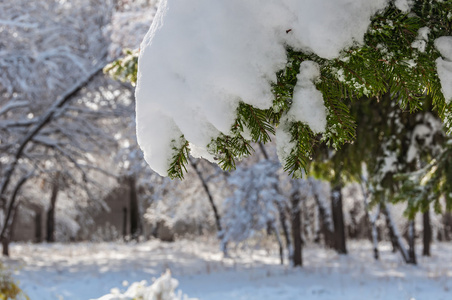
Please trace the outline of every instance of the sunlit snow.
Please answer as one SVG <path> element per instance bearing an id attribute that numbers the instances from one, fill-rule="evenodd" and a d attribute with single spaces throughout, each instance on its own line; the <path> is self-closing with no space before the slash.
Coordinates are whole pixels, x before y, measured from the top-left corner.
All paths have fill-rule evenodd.
<path id="1" fill-rule="evenodd" d="M 11 257 L 3 262 L 15 270 L 14 277 L 20 280 L 20 285 L 32 300 L 78 300 L 97 299 L 115 289 L 124 292 L 135 282 L 147 281 L 152 283 L 152 278 L 157 278 L 169 268 L 173 277 L 179 281 L 178 289 L 191 298 L 197 298 L 202 300 L 263 299 L 352 300 L 373 299 L 377 300 L 424 299 L 446 300 L 451 299 L 452 281 L 452 262 L 449 257 L 452 250 L 450 243 L 437 243 L 432 246 L 432 257 L 419 257 L 419 266 L 410 266 L 405 264 L 398 253 L 392 253 L 389 243 L 380 243 L 381 261 L 373 261 L 370 241 L 349 241 L 350 255 L 339 255 L 333 251 L 312 245 L 306 245 L 303 250 L 304 268 L 293 268 L 287 265 L 280 266 L 276 246 L 267 249 L 253 250 L 250 246 L 231 251 L 231 257 L 224 260 L 217 244 L 207 240 L 188 241 L 180 240 L 173 243 L 166 243 L 155 240 L 138 244 L 106 243 L 52 244 L 11 244 Z"/>
<path id="2" fill-rule="evenodd" d="M 314 53 L 325 58 L 333 58 L 339 56 L 341 50 L 361 42 L 369 24 L 371 16 L 388 4 L 387 0 L 370 1 L 366 0 L 225 0 L 221 1 L 199 0 L 188 1 L 176 0 L 162 0 L 154 21 L 141 46 L 136 94 L 137 102 L 137 130 L 138 140 L 148 162 L 154 170 L 162 175 L 166 175 L 174 149 L 182 135 L 195 146 L 200 157 L 208 143 L 221 133 L 229 134 L 239 102 L 247 103 L 259 108 L 269 108 L 272 103 L 271 83 L 276 81 L 275 73 L 283 68 L 286 62 L 285 46 L 289 45 L 294 49 Z M 303 119 L 316 131 L 322 131 L 324 125 L 311 119 Z"/>

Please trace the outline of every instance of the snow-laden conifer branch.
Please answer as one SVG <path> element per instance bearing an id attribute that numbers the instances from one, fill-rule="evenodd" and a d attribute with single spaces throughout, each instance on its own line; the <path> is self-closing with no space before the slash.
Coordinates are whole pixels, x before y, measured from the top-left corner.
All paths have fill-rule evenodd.
<path id="1" fill-rule="evenodd" d="M 187 172 L 186 164 L 188 163 L 189 159 L 189 143 L 186 141 L 184 141 L 183 137 L 179 138 L 183 141 L 183 143 L 180 147 L 174 146 L 173 145 L 173 149 L 175 153 L 172 159 L 172 161 L 169 167 L 168 176 L 173 179 L 177 178 L 182 179 L 183 177 L 184 172 Z"/>
<path id="2" fill-rule="evenodd" d="M 238 126 L 237 131 L 245 135 L 245 131 L 250 131 L 248 139 L 254 142 L 260 142 L 265 143 L 271 140 L 269 134 L 275 134 L 274 128 L 267 118 L 266 111 L 254 108 L 250 105 L 248 105 L 240 102 L 237 113 L 238 117 L 235 126 Z"/>
<path id="3" fill-rule="evenodd" d="M 354 139 L 355 124 L 349 110 L 349 102 L 364 97 L 378 97 L 389 92 L 397 94 L 400 109 L 420 110 L 426 93 L 433 98 L 436 111 L 449 123 L 449 96 L 446 82 L 450 76 L 439 72 L 442 61 L 436 60 L 441 56 L 447 59 L 449 52 L 444 52 L 433 44 L 440 37 L 452 34 L 449 12 L 452 8 L 451 2 L 418 0 L 406 5 L 391 1 L 312 1 L 301 2 L 286 0 L 276 6 L 268 2 L 241 2 L 234 5 L 219 1 L 218 6 L 202 5 L 200 0 L 190 4 L 202 7 L 200 22 L 184 22 L 184 26 L 177 26 L 178 21 L 191 19 L 180 0 L 163 0 L 155 21 L 141 47 L 137 94 L 138 136 L 147 160 L 160 174 L 165 175 L 174 155 L 168 155 L 169 145 L 182 134 L 191 144 L 190 151 L 196 150 L 196 155 L 214 161 L 216 157 L 225 169 L 235 168 L 234 157 L 251 154 L 249 147 L 242 147 L 254 136 L 248 131 L 262 133 L 260 124 L 233 127 L 240 104 L 266 113 L 267 123 L 278 126 L 286 150 L 279 153 L 287 170 L 292 173 L 305 168 L 314 144 L 314 139 L 299 135 L 302 139 L 296 141 L 288 136 L 297 131 L 291 126 L 279 122 L 294 124 L 301 122 L 308 126 L 307 135 L 321 134 L 321 140 L 336 148 Z M 319 130 L 318 122 L 325 122 L 321 117 L 309 119 L 312 115 L 322 115 L 321 109 L 312 109 L 317 105 L 306 105 L 314 98 L 322 99 L 327 112 L 325 130 Z M 318 66 L 320 76 L 304 76 L 301 68 L 313 62 Z M 126 70 L 134 70 L 133 59 L 129 56 L 118 69 L 124 78 L 130 75 Z M 292 151 L 291 142 L 300 146 L 301 151 Z M 187 40 L 184 36 L 193 36 L 190 31 L 197 32 L 196 38 Z M 344 30 L 338 25 L 345 23 L 351 31 Z M 185 47 L 169 47 L 175 41 Z M 301 113 L 293 114 L 297 107 L 302 107 Z M 223 18 L 237 22 L 222 22 Z M 150 123 L 162 119 L 159 125 Z M 176 17 L 184 11 L 183 19 Z M 322 97 L 315 96 L 318 90 Z"/>

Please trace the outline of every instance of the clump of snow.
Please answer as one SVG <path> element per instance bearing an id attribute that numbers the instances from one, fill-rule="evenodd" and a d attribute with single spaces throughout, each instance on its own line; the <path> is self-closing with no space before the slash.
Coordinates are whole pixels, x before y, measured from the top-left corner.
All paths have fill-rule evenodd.
<path id="1" fill-rule="evenodd" d="M 435 40 L 434 44 L 436 48 L 440 53 L 444 57 L 436 59 L 437 72 L 440 79 L 441 84 L 443 93 L 446 101 L 448 104 L 452 99 L 452 36 L 444 36 Z"/>
<path id="2" fill-rule="evenodd" d="M 147 300 L 189 300 L 189 298 L 185 296 L 184 297 L 180 291 L 176 296 L 175 290 L 178 285 L 178 281 L 170 276 L 172 275 L 168 269 L 162 276 L 155 280 L 153 284 L 149 286 L 146 281 L 136 282 L 132 283 L 125 293 L 120 293 L 119 289 L 112 289 L 111 293 L 103 296 L 96 300 L 132 300 L 136 299 Z"/>
<path id="3" fill-rule="evenodd" d="M 293 102 L 289 111 L 288 110 L 288 115 L 296 121 L 300 121 L 307 124 L 314 133 L 320 133 L 325 131 L 327 120 L 326 121 L 327 112 L 325 107 L 322 93 L 316 89 L 314 82 L 320 78 L 320 68 L 317 63 L 310 61 L 305 61 L 301 63 L 299 73 L 297 77 L 297 83 L 294 89 Z"/>
<path id="4" fill-rule="evenodd" d="M 340 51 L 357 43 L 361 43 L 373 15 L 388 4 L 388 0 L 280 0 L 224 0 L 220 1 L 198 0 L 187 1 L 177 0 L 165 0 L 161 2 L 153 23 L 142 43 L 139 61 L 136 97 L 138 141 L 144 152 L 145 158 L 154 170 L 166 176 L 170 160 L 174 154 L 173 147 L 182 135 L 197 148 L 198 155 L 203 156 L 201 148 L 206 149 L 211 140 L 221 133 L 228 134 L 234 121 L 239 103 L 243 102 L 262 109 L 270 108 L 273 98 L 271 84 L 276 81 L 275 73 L 285 67 L 286 59 L 286 46 L 307 52 L 312 52 L 324 58 L 339 57 Z M 314 92 L 304 93 L 307 89 L 299 88 L 298 98 L 314 95 Z M 312 130 L 321 132 L 325 128 L 320 121 Z M 317 94 L 313 100 L 306 100 L 318 104 L 320 99 Z"/>
<path id="5" fill-rule="evenodd" d="M 396 0 L 394 3 L 394 4 L 397 8 L 403 12 L 408 13 L 410 11 L 413 4 L 413 1 L 411 0 Z"/>
<path id="6" fill-rule="evenodd" d="M 430 28 L 426 27 L 423 27 L 418 30 L 418 35 L 417 39 L 421 39 L 427 41 L 428 41 L 428 35 L 429 35 L 431 31 Z"/>
<path id="7" fill-rule="evenodd" d="M 413 41 L 411 45 L 413 49 L 414 48 L 419 50 L 418 51 L 423 53 L 424 51 L 425 53 L 426 43 L 424 40 L 420 40 L 416 39 L 418 40 Z"/>
<path id="8" fill-rule="evenodd" d="M 418 35 L 416 39 L 411 45 L 414 48 L 423 53 L 425 51 L 428 40 L 428 36 L 430 32 L 430 29 L 427 27 L 423 27 L 418 30 Z"/>
<path id="9" fill-rule="evenodd" d="M 364 34 L 367 30 L 370 23 L 370 19 L 378 10 L 382 9 L 387 5 L 389 1 L 383 0 L 370 1 L 364 0 L 283 0 L 276 3 L 287 8 L 285 12 L 286 18 L 285 26 L 291 29 L 287 39 L 289 45 L 301 50 L 313 52 L 322 57 L 330 59 L 338 57 L 341 50 L 351 46 L 354 42 L 363 43 Z"/>
<path id="10" fill-rule="evenodd" d="M 452 62 L 452 36 L 444 36 L 436 39 L 434 44 L 437 49 L 445 59 L 451 62 Z"/>
<path id="11" fill-rule="evenodd" d="M 203 147 L 198 147 L 197 145 L 190 143 L 189 146 L 191 155 L 196 158 L 203 158 L 211 162 L 215 162 L 215 156 L 210 153 L 209 153 L 207 149 Z"/>

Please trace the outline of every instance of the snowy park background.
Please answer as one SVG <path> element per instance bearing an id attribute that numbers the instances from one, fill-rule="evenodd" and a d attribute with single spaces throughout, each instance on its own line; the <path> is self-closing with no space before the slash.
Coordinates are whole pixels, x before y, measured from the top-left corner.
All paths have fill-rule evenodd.
<path id="1" fill-rule="evenodd" d="M 324 299 L 360 299 L 411 300 L 452 299 L 452 213 L 451 165 L 452 36 L 432 37 L 442 31 L 452 35 L 452 12 L 437 8 L 451 6 L 449 1 L 399 0 L 230 0 L 226 1 L 192 0 L 0 0 L 0 238 L 3 257 L 0 266 L 0 300 L 17 285 L 32 300 Z M 346 69 L 356 58 L 375 56 L 380 68 L 359 67 L 365 71 L 402 71 L 401 89 L 372 98 L 373 84 Z M 293 127 L 309 136 L 321 154 L 302 149 L 313 176 L 301 176 L 301 169 L 284 168 L 299 145 L 292 140 Z M 363 106 L 357 109 L 347 100 L 327 99 L 319 88 L 326 71 L 348 96 L 351 88 Z M 408 46 L 392 52 L 397 43 L 373 45 L 368 53 L 359 49 L 364 42 L 399 31 L 407 35 Z M 426 81 L 435 99 L 423 98 L 426 88 L 406 81 L 418 68 L 433 72 Z M 269 108 L 279 123 L 273 131 L 245 117 L 258 111 L 261 119 Z M 431 8 L 432 19 L 403 23 L 422 5 Z M 243 151 L 253 155 L 230 162 L 227 154 Z M 350 141 L 349 131 L 354 131 L 353 116 L 356 120 L 358 140 Z M 417 98 L 425 110 L 410 111 Z M 285 76 L 296 82 L 278 81 Z M 371 18 L 387 9 L 387 15 Z M 344 152 L 335 144 L 344 143 Z"/>

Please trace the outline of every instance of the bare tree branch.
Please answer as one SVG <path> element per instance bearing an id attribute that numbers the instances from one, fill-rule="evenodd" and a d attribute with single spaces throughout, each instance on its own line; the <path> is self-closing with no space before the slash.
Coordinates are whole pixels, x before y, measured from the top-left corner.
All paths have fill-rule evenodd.
<path id="1" fill-rule="evenodd" d="M 0 187 L 0 207 L 4 207 L 6 202 L 4 196 L 12 175 L 23 153 L 25 148 L 32 139 L 36 135 L 51 121 L 54 115 L 59 109 L 64 107 L 67 102 L 68 102 L 83 88 L 97 75 L 101 73 L 103 68 L 107 63 L 101 63 L 94 68 L 86 77 L 75 84 L 65 93 L 57 99 L 51 107 L 45 112 L 37 123 L 29 131 L 18 144 L 17 149 L 15 152 L 13 160 L 9 165 L 6 171 Z"/>

